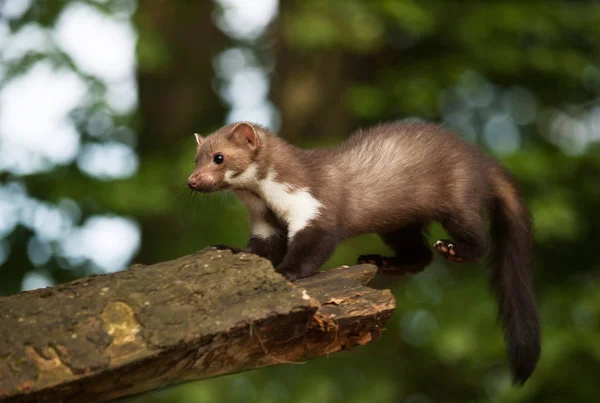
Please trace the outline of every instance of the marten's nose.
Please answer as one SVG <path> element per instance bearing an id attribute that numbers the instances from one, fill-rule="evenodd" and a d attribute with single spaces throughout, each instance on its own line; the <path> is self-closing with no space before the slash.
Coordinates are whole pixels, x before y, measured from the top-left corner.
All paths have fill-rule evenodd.
<path id="1" fill-rule="evenodd" d="M 195 190 L 198 185 L 198 182 L 196 178 L 194 177 L 190 177 L 188 180 L 188 186 L 191 190 Z"/>

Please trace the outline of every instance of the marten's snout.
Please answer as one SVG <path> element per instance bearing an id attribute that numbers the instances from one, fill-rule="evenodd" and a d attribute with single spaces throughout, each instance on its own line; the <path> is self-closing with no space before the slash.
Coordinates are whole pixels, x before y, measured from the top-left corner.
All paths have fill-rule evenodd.
<path id="1" fill-rule="evenodd" d="M 218 190 L 218 185 L 215 176 L 211 174 L 207 173 L 200 173 L 196 174 L 192 174 L 188 179 L 188 187 L 192 190 L 200 192 L 213 192 Z"/>
<path id="2" fill-rule="evenodd" d="M 196 190 L 197 186 L 198 186 L 198 182 L 196 178 L 192 177 L 191 176 L 188 180 L 188 187 L 192 190 Z"/>

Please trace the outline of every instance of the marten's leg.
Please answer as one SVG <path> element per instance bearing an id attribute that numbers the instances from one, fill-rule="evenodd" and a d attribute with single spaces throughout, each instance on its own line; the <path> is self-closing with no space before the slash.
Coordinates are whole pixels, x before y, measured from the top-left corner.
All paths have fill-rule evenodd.
<path id="1" fill-rule="evenodd" d="M 487 236 L 485 226 L 485 222 L 481 214 L 471 211 L 460 212 L 455 214 L 449 215 L 441 221 L 442 224 L 453 240 L 442 239 L 435 242 L 433 246 L 444 257 L 449 260 L 463 263 L 476 261 L 485 255 L 487 247 Z"/>
<path id="2" fill-rule="evenodd" d="M 333 253 L 339 241 L 339 239 L 335 232 L 315 226 L 308 226 L 294 234 L 289 238 L 287 252 L 278 270 L 290 281 L 310 276 L 317 273 L 318 269 L 328 260 Z"/>
<path id="3" fill-rule="evenodd" d="M 287 250 L 287 237 L 285 229 L 274 213 L 265 206 L 259 210 L 250 210 L 251 228 L 251 236 L 247 245 L 247 250 L 250 252 L 270 260 L 274 268 L 282 262 Z"/>
<path id="4" fill-rule="evenodd" d="M 395 256 L 389 257 L 378 255 L 365 255 L 359 256 L 358 263 L 369 263 L 377 265 L 380 273 L 401 275 L 408 273 L 415 273 L 423 270 L 432 261 L 432 253 L 427 245 L 423 234 L 426 223 L 417 223 L 405 227 L 395 231 L 379 234 L 383 241 L 395 252 Z"/>
<path id="5" fill-rule="evenodd" d="M 247 248 L 243 250 L 221 245 L 217 245 L 218 248 L 232 250 L 235 254 L 242 251 L 255 254 L 271 261 L 273 266 L 279 265 L 282 261 L 286 253 L 288 240 L 287 239 L 285 227 L 276 216 L 265 204 L 259 197 L 252 193 L 238 190 L 234 191 L 237 197 L 245 204 L 249 214 L 251 229 L 251 236 L 247 244 Z"/>
<path id="6" fill-rule="evenodd" d="M 275 267 L 281 263 L 287 251 L 287 237 L 283 228 L 276 218 L 272 211 L 266 209 L 257 213 L 250 214 L 251 224 L 251 236 L 245 249 L 236 248 L 226 245 L 215 245 L 216 249 L 229 250 L 235 253 L 243 252 L 252 253 L 269 260 L 272 264 Z"/>
<path id="7" fill-rule="evenodd" d="M 220 250 L 228 250 L 235 254 L 243 252 L 255 254 L 261 257 L 268 259 L 272 264 L 275 267 L 280 264 L 286 254 L 287 246 L 287 240 L 284 235 L 275 235 L 265 238 L 252 234 L 245 249 L 238 248 L 223 244 L 214 245 L 213 247 Z"/>
<path id="8" fill-rule="evenodd" d="M 248 242 L 247 251 L 268 259 L 272 264 L 275 267 L 281 263 L 287 251 L 287 238 L 282 234 L 273 235 L 267 238 L 260 237 L 253 234 Z"/>

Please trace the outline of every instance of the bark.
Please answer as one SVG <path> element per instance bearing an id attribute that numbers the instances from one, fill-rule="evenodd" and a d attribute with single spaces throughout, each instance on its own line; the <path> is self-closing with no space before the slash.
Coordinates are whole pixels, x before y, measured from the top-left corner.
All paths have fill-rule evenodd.
<path id="1" fill-rule="evenodd" d="M 389 290 L 377 290 L 364 286 L 376 273 L 375 266 L 365 265 L 334 269 L 290 284 L 267 261 L 250 254 L 207 249 L 191 255 L 149 266 L 135 265 L 123 272 L 86 278 L 55 287 L 25 292 L 0 299 L 0 402 L 45 401 L 89 402 L 106 400 L 146 391 L 173 383 L 222 375 L 265 366 L 301 361 L 362 345 L 378 338 L 395 306 L 395 301 Z"/>

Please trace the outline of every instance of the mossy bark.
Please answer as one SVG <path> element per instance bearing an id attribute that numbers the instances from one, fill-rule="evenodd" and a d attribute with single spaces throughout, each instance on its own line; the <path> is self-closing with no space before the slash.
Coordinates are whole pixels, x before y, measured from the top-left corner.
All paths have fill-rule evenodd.
<path id="1" fill-rule="evenodd" d="M 273 270 L 269 262 L 254 255 L 208 249 L 178 259 L 149 266 L 136 265 L 120 273 L 89 277 L 55 287 L 31 291 L 0 298 L 0 402 L 41 401 L 93 402 L 110 399 L 150 390 L 168 384 L 232 373 L 264 366 L 300 361 L 361 345 L 377 338 L 396 305 L 390 290 L 376 290 L 364 286 L 377 273 L 374 266 L 365 265 L 331 270 L 291 284 Z"/>

